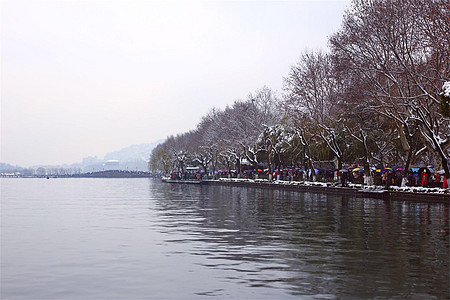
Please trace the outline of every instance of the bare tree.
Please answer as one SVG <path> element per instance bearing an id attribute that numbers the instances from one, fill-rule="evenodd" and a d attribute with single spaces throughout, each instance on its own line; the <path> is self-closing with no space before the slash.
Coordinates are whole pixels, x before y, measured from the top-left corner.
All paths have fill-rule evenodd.
<path id="1" fill-rule="evenodd" d="M 412 148 L 411 142 L 417 128 L 429 150 L 442 165 L 449 177 L 446 149 L 450 146 L 449 131 L 450 126 L 449 119 L 440 113 L 438 96 L 440 87 L 449 75 L 448 61 L 449 47 L 447 35 L 442 34 L 442 28 L 448 28 L 448 3 L 441 1 L 374 0 L 368 1 L 357 0 L 353 2 L 353 8 L 345 14 L 343 28 L 330 39 L 333 54 L 350 70 L 362 76 L 368 84 L 364 91 L 366 105 L 387 118 L 396 126 L 402 146 L 410 159 L 417 150 Z M 422 11 L 422 4 L 426 9 Z"/>
<path id="2" fill-rule="evenodd" d="M 338 162 L 338 168 L 341 168 L 344 157 L 343 144 L 343 128 L 340 124 L 339 97 L 339 93 L 340 84 L 339 80 L 335 75 L 334 69 L 330 56 L 319 51 L 317 52 L 304 52 L 301 57 L 297 65 L 291 67 L 290 73 L 285 79 L 285 84 L 284 89 L 286 93 L 284 105 L 286 109 L 290 114 L 302 116 L 304 122 L 302 126 L 317 134 L 334 154 Z"/>

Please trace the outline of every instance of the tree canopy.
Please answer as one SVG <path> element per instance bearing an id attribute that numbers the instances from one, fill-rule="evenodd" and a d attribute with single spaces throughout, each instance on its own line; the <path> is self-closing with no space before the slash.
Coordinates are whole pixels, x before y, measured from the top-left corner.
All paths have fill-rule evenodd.
<path id="1" fill-rule="evenodd" d="M 296 166 L 314 167 L 314 161 L 335 160 L 337 169 L 345 163 L 360 163 L 367 167 L 374 165 L 402 165 L 407 169 L 414 164 L 435 164 L 437 168 L 445 170 L 445 176 L 449 179 L 450 118 L 449 114 L 450 58 L 450 11 L 447 0 L 354 0 L 344 15 L 341 27 L 329 39 L 329 48 L 324 51 L 304 51 L 285 77 L 281 95 L 266 86 L 252 93 L 244 100 L 235 101 L 232 105 L 222 110 L 214 108 L 200 120 L 195 130 L 169 137 L 153 151 L 151 158 L 151 170 L 183 169 L 189 164 L 199 165 L 206 171 L 222 168 L 239 170 L 243 159 L 255 167 L 263 165 L 273 168 Z"/>

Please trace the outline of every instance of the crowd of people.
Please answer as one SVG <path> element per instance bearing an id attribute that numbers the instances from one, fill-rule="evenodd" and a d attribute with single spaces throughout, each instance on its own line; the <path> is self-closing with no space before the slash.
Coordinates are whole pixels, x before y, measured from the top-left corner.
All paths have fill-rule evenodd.
<path id="1" fill-rule="evenodd" d="M 391 186 L 402 186 L 402 184 L 413 186 L 448 188 L 448 183 L 442 171 L 436 171 L 433 167 L 412 168 L 405 172 L 403 168 L 399 167 L 393 168 L 372 168 L 370 172 L 374 181 L 370 183 L 365 180 L 364 168 L 357 166 L 347 166 L 342 169 L 320 168 L 314 170 L 302 168 L 288 168 L 279 170 L 259 169 L 244 169 L 239 172 L 236 170 L 220 170 L 215 172 L 211 171 L 196 170 L 174 171 L 170 172 L 170 178 L 176 180 L 199 180 L 227 178 L 264 179 L 273 180 L 294 181 L 313 180 L 323 182 L 340 182 L 342 186 L 347 186 L 351 183 L 358 184 L 368 184 L 388 187 Z"/>

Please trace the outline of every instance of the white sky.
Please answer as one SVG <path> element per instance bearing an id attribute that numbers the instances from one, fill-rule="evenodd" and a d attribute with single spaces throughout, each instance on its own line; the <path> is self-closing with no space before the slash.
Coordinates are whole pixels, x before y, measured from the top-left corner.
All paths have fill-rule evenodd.
<path id="1" fill-rule="evenodd" d="M 328 37 L 340 27 L 343 13 L 351 1 L 123 1 L 1 1 L 1 161 L 26 167 L 38 164 L 59 164 L 80 162 L 83 157 L 94 155 L 101 157 L 107 153 L 133 144 L 148 143 L 195 128 L 200 118 L 213 107 L 223 108 L 237 99 L 244 99 L 251 92 L 265 85 L 280 92 L 283 78 L 305 49 L 326 49 Z"/>

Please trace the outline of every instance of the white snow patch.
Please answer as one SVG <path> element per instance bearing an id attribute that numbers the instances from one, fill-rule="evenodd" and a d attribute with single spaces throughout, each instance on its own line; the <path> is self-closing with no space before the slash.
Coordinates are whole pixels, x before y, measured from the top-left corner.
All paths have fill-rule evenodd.
<path id="1" fill-rule="evenodd" d="M 450 97 L 450 81 L 446 81 L 443 86 L 443 88 L 442 86 L 443 92 L 445 97 Z"/>
<path id="2" fill-rule="evenodd" d="M 447 189 L 440 188 L 436 188 L 416 187 L 405 187 L 391 186 L 390 189 L 396 191 L 406 192 L 415 193 L 419 193 L 438 194 L 445 194 L 447 190 Z"/>
<path id="3" fill-rule="evenodd" d="M 329 183 L 310 181 L 286 181 L 280 180 L 270 181 L 266 179 L 254 179 L 232 178 L 221 178 L 217 181 L 224 182 L 237 182 L 260 183 L 269 183 L 274 185 L 309 186 L 334 187 L 333 186 L 341 187 L 337 185 L 335 183 L 327 182 Z M 416 187 L 406 187 L 390 186 L 388 190 L 394 191 L 414 193 L 437 194 L 450 194 L 450 189 L 438 188 Z M 349 183 L 347 187 L 360 190 L 368 190 L 376 192 L 379 192 L 387 190 L 382 186 L 355 184 Z"/>

